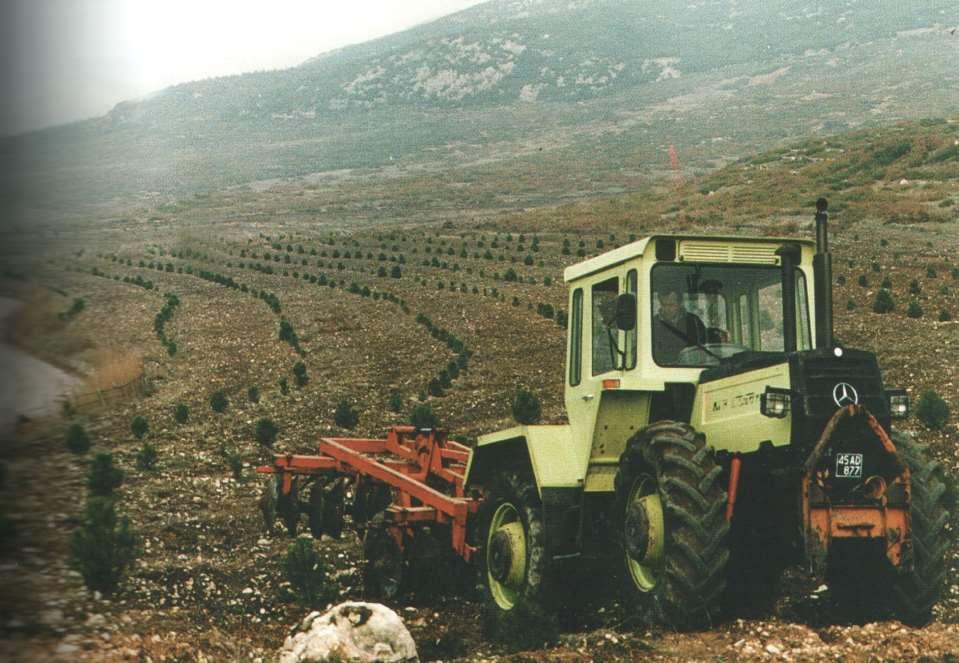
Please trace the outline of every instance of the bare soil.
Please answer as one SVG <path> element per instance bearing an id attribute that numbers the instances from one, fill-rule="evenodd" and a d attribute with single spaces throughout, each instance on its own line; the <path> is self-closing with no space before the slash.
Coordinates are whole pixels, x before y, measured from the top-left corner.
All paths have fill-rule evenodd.
<path id="1" fill-rule="evenodd" d="M 454 223 L 344 230 L 336 224 L 294 225 L 283 218 L 236 224 L 227 212 L 182 224 L 188 231 L 147 222 L 93 224 L 33 274 L 35 280 L 86 298 L 87 308 L 69 326 L 22 341 L 27 349 L 40 355 L 71 337 L 122 353 L 135 351 L 151 368 L 156 391 L 142 399 L 78 413 L 100 450 L 110 450 L 127 475 L 117 503 L 141 537 L 140 557 L 117 595 L 108 598 L 88 591 L 67 562 L 67 546 L 86 497 L 86 459 L 69 455 L 62 441 L 68 420 L 53 418 L 24 425 L 0 445 L 6 469 L 1 501 L 18 532 L 0 557 L 0 658 L 7 660 L 269 660 L 292 626 L 314 607 L 295 603 L 279 565 L 290 539 L 264 529 L 256 504 L 262 482 L 252 470 L 270 456 L 253 438 L 256 419 L 270 416 L 281 428 L 277 451 L 310 452 L 319 434 L 347 434 L 332 423 L 337 403 L 347 398 L 361 414 L 356 436 L 375 435 L 400 420 L 425 386 L 455 355 L 414 320 L 421 313 L 458 336 L 475 354 L 444 396 L 428 398 L 448 429 L 467 438 L 511 425 L 508 400 L 520 385 L 541 396 L 545 422 L 563 422 L 564 331 L 536 312 L 541 302 L 565 309 L 562 268 L 573 262 L 580 239 L 595 253 L 627 240 L 605 232 L 570 235 L 574 256 L 561 253 L 564 234 L 538 231 L 540 249 L 505 228 Z M 392 606 L 401 612 L 426 660 L 574 661 L 685 660 L 950 660 L 959 654 L 959 563 L 953 546 L 945 591 L 932 624 L 919 630 L 895 622 L 849 623 L 832 607 L 828 589 L 798 568 L 790 569 L 771 613 L 733 616 L 707 632 L 676 633 L 644 624 L 622 604 L 612 576 L 587 579 L 582 609 L 564 623 L 559 641 L 544 649 L 516 651 L 485 636 L 482 602 L 471 591 L 426 602 L 402 601 Z M 941 308 L 959 316 L 959 282 L 950 275 L 959 241 L 954 225 L 889 226 L 876 219 L 835 233 L 833 247 L 837 275 L 846 278 L 836 291 L 837 334 L 845 345 L 877 351 L 887 385 L 907 387 L 914 400 L 923 389 L 934 388 L 957 410 L 959 325 L 936 320 Z M 361 549 L 353 531 L 340 540 L 319 540 L 337 600 L 361 597 Z M 906 425 L 953 474 L 959 466 L 959 431 L 954 413 L 942 431 L 930 431 L 913 418 Z M 228 275 L 243 285 L 276 293 L 306 355 L 278 339 L 279 316 L 257 297 L 196 276 L 202 270 Z M 145 416 L 160 459 L 154 471 L 137 470 L 131 419 Z M 153 320 L 170 291 L 182 302 L 165 328 L 179 349 L 171 358 L 156 337 Z M 881 316 L 870 309 L 878 284 L 890 277 L 897 309 Z M 377 277 L 381 254 L 405 257 L 401 278 Z M 352 281 L 401 298 L 407 306 L 347 292 Z M 217 388 L 225 391 L 231 403 L 223 415 L 211 411 L 208 398 Z M 223 451 L 237 451 L 244 461 L 241 480 L 233 478 Z M 290 369 L 303 358 L 311 381 L 298 390 Z M 191 407 L 188 423 L 176 425 L 171 412 L 178 402 Z M 344 282 L 334 289 L 302 279 L 303 272 Z M 395 390 L 405 399 L 404 414 L 392 413 L 388 400 Z M 920 301 L 925 315 L 911 319 L 904 312 L 909 299 Z M 273 265 L 274 275 L 238 266 L 240 261 Z M 122 280 L 139 275 L 158 286 L 149 290 Z M 523 281 L 496 279 L 512 266 Z M 261 401 L 249 403 L 247 388 L 257 385 Z M 363 257 L 322 257 L 336 249 Z M 920 281 L 920 295 L 907 292 L 912 279 Z M 277 387 L 282 376 L 290 382 L 288 395 Z M 495 240 L 494 260 L 481 258 Z M 435 257 L 448 268 L 421 265 Z M 869 286 L 857 286 L 858 275 L 867 274 Z M 162 271 L 138 264 L 160 262 Z M 264 261 L 264 251 L 282 258 Z"/>

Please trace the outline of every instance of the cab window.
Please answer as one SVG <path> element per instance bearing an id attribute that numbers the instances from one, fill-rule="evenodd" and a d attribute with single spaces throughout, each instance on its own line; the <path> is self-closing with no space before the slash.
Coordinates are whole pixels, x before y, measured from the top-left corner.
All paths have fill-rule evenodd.
<path id="1" fill-rule="evenodd" d="M 609 322 L 615 310 L 615 302 L 618 292 L 618 278 L 614 277 L 591 286 L 591 302 L 592 374 L 595 375 L 616 369 L 617 364 L 616 359 L 616 337 L 617 331 Z"/>
<path id="2" fill-rule="evenodd" d="M 583 291 L 579 287 L 573 292 L 570 319 L 570 340 L 569 363 L 569 382 L 572 387 L 580 384 L 581 378 L 582 346 L 582 329 Z"/>

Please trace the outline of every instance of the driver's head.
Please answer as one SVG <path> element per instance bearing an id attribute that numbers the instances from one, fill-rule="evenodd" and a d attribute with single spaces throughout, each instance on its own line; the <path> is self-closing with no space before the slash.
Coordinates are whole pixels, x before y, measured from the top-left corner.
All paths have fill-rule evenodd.
<path id="1" fill-rule="evenodd" d="M 683 297 L 682 290 L 676 286 L 664 284 L 659 286 L 656 291 L 659 305 L 659 315 L 666 320 L 677 320 L 681 315 L 683 311 Z"/>

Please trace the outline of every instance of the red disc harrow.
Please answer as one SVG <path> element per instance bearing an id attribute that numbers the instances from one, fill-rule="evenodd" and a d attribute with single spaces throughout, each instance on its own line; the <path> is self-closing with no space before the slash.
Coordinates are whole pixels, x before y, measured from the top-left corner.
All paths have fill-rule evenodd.
<path id="1" fill-rule="evenodd" d="M 467 526 L 469 514 L 477 512 L 479 500 L 465 496 L 464 477 L 470 454 L 469 447 L 447 439 L 445 430 L 419 430 L 411 426 L 394 426 L 388 430 L 385 439 L 343 438 L 322 437 L 318 442 L 318 455 L 275 454 L 273 464 L 257 467 L 257 473 L 276 475 L 277 498 L 296 500 L 296 480 L 301 477 L 316 477 L 327 483 L 339 477 L 347 477 L 354 481 L 354 496 L 367 495 L 372 486 L 389 487 L 390 501 L 381 512 L 388 532 L 401 552 L 412 539 L 418 526 L 435 524 L 449 526 L 451 548 L 465 560 L 469 561 L 475 549 L 467 543 Z"/>

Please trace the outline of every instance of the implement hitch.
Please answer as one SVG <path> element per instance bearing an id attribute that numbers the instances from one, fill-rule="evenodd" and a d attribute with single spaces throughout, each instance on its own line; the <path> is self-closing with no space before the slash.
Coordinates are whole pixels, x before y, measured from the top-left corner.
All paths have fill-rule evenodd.
<path id="1" fill-rule="evenodd" d="M 839 409 L 830 419 L 805 463 L 802 484 L 802 510 L 804 534 L 808 558 L 816 569 L 824 566 L 830 550 L 836 540 L 871 539 L 884 541 L 885 556 L 895 568 L 911 563 L 910 509 L 911 481 L 909 469 L 897 456 L 895 445 L 876 418 L 862 405 L 851 404 Z M 855 449 L 866 453 L 847 452 L 853 445 L 852 439 L 856 440 Z M 862 458 L 870 455 L 870 466 L 864 466 Z"/>

